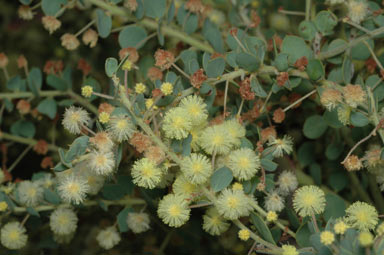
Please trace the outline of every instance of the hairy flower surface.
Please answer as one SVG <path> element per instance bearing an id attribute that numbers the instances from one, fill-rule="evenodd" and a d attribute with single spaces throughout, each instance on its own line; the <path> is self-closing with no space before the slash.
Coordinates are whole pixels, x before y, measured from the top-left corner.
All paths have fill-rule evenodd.
<path id="1" fill-rule="evenodd" d="M 164 84 L 163 82 L 160 88 L 162 93 L 166 96 L 171 95 L 173 92 L 173 87 L 172 83 L 168 82 L 164 82 Z"/>
<path id="2" fill-rule="evenodd" d="M 128 213 L 126 222 L 127 222 L 128 227 L 132 230 L 132 232 L 136 234 L 144 232 L 150 229 L 150 224 L 149 226 L 150 220 L 149 215 L 146 213 Z"/>
<path id="3" fill-rule="evenodd" d="M 141 83 L 136 83 L 135 88 L 135 92 L 138 94 L 142 94 L 146 92 L 146 88 L 145 84 Z"/>
<path id="4" fill-rule="evenodd" d="M 58 208 L 51 213 L 50 218 L 50 227 L 53 232 L 58 235 L 68 235 L 76 231 L 77 227 L 78 220 L 77 216 L 73 210 L 68 208 Z"/>
<path id="5" fill-rule="evenodd" d="M 65 33 L 65 34 L 61 36 L 61 42 L 62 46 L 68 50 L 74 50 L 78 48 L 80 44 L 79 40 L 77 39 L 75 35 L 69 33 Z"/>
<path id="6" fill-rule="evenodd" d="M 185 197 L 187 199 L 193 200 L 193 198 L 197 197 L 197 195 L 199 191 L 198 186 L 190 182 L 190 179 L 187 178 L 183 175 L 179 175 L 175 180 L 172 186 L 173 192 L 177 195 Z"/>
<path id="7" fill-rule="evenodd" d="M 268 211 L 266 217 L 267 222 L 273 222 L 277 220 L 278 218 L 278 216 L 276 212 L 274 211 Z"/>
<path id="8" fill-rule="evenodd" d="M 283 210 L 285 206 L 283 197 L 281 197 L 277 191 L 272 191 L 266 196 L 265 201 L 265 207 L 267 210 L 268 211 L 274 211 L 279 212 Z"/>
<path id="9" fill-rule="evenodd" d="M 121 240 L 120 234 L 119 233 L 116 229 L 116 228 L 112 226 L 100 231 L 96 237 L 96 239 L 101 247 L 107 250 L 111 249 L 112 248 L 118 244 Z"/>
<path id="10" fill-rule="evenodd" d="M 162 128 L 164 132 L 166 137 L 175 139 L 180 140 L 186 138 L 189 134 L 189 132 L 192 128 L 192 124 L 193 124 L 187 111 L 183 108 L 179 107 L 175 107 L 166 112 L 163 122 Z"/>
<path id="11" fill-rule="evenodd" d="M 341 235 L 345 233 L 345 232 L 348 228 L 348 226 L 344 221 L 340 220 L 334 225 L 334 232 L 337 234 L 341 234 Z"/>
<path id="12" fill-rule="evenodd" d="M 90 159 L 89 160 L 91 169 L 97 174 L 106 176 L 111 174 L 114 170 L 115 166 L 115 161 L 114 154 L 111 152 L 106 152 L 93 150 L 89 155 L 90 155 Z"/>
<path id="13" fill-rule="evenodd" d="M 252 150 L 248 148 L 242 148 L 232 152 L 229 156 L 228 167 L 232 170 L 234 177 L 235 177 L 241 181 L 251 179 L 257 173 L 261 166 L 259 156 Z"/>
<path id="14" fill-rule="evenodd" d="M 328 231 L 324 231 L 322 232 L 321 232 L 320 236 L 320 240 L 322 244 L 327 245 L 331 245 L 335 240 L 335 236 L 332 232 Z"/>
<path id="15" fill-rule="evenodd" d="M 157 212 L 159 216 L 165 224 L 167 224 L 172 227 L 179 227 L 185 224 L 189 220 L 190 214 L 190 209 L 187 202 L 183 196 L 173 194 L 169 194 L 165 196 L 159 203 Z"/>
<path id="16" fill-rule="evenodd" d="M 218 198 L 216 205 L 218 211 L 223 217 L 227 219 L 234 220 L 244 216 L 248 216 L 252 209 L 251 198 L 245 195 L 243 191 L 237 190 L 226 189 L 221 192 Z"/>
<path id="17" fill-rule="evenodd" d="M 191 183 L 196 184 L 202 184 L 206 182 L 211 175 L 213 171 L 212 169 L 210 160 L 205 156 L 201 154 L 192 153 L 190 156 L 185 158 L 181 166 L 181 170 L 186 177 L 186 178 L 190 180 Z"/>
<path id="18" fill-rule="evenodd" d="M 118 116 L 113 116 L 108 123 L 108 127 L 107 131 L 115 141 L 119 142 L 126 141 L 130 138 L 131 138 L 135 131 L 135 127 L 134 125 L 129 118 L 125 116 L 120 115 Z"/>
<path id="19" fill-rule="evenodd" d="M 227 120 L 223 123 L 223 125 L 227 131 L 233 144 L 237 147 L 240 146 L 241 142 L 241 138 L 244 138 L 246 133 L 246 129 L 245 128 L 236 118 L 231 118 L 233 119 Z"/>
<path id="20" fill-rule="evenodd" d="M 347 224 L 361 231 L 370 230 L 374 229 L 378 222 L 378 213 L 376 209 L 372 205 L 366 204 L 368 203 L 358 201 L 354 203 L 347 208 L 345 212 L 346 212 L 345 220 Z"/>
<path id="21" fill-rule="evenodd" d="M 359 105 L 364 103 L 365 102 L 367 97 L 366 93 L 362 88 L 360 85 L 354 85 L 350 84 L 343 87 L 343 95 L 346 103 L 353 108 L 355 108 Z"/>
<path id="22" fill-rule="evenodd" d="M 220 235 L 229 229 L 230 225 L 219 213 L 215 207 L 210 207 L 203 216 L 203 228 L 205 231 L 211 235 L 216 236 Z"/>
<path id="23" fill-rule="evenodd" d="M 60 197 L 66 202 L 69 203 L 79 204 L 83 202 L 86 197 L 86 195 L 89 190 L 89 186 L 87 181 L 83 177 L 77 176 L 74 174 L 69 174 L 69 175 L 63 178 L 60 182 L 57 189 L 58 189 Z"/>
<path id="24" fill-rule="evenodd" d="M 188 114 L 191 119 L 193 126 L 198 126 L 205 122 L 207 120 L 208 116 L 207 105 L 206 105 L 201 97 L 195 95 L 191 95 L 182 99 L 179 106 L 187 111 Z"/>
<path id="25" fill-rule="evenodd" d="M 368 7 L 367 3 L 363 0 L 350 0 L 347 2 L 348 12 L 348 16 L 351 20 L 353 22 L 358 24 L 362 22 L 364 20 L 368 13 Z"/>
<path id="26" fill-rule="evenodd" d="M 77 107 L 71 106 L 65 110 L 64 117 L 62 123 L 65 129 L 67 129 L 70 133 L 75 134 L 80 134 L 81 132 L 82 126 L 88 126 L 90 119 L 89 115 L 86 111 L 79 107 Z"/>
<path id="27" fill-rule="evenodd" d="M 320 98 L 320 102 L 330 111 L 337 107 L 342 101 L 342 93 L 338 90 L 330 88 L 326 88 L 322 93 Z"/>
<path id="28" fill-rule="evenodd" d="M 296 212 L 302 217 L 310 216 L 313 214 L 319 214 L 323 212 L 325 208 L 325 204 L 326 202 L 324 193 L 319 187 L 312 185 L 307 185 L 309 186 L 304 186 L 296 190 L 294 194 L 293 202 L 293 206 Z"/>
<path id="29" fill-rule="evenodd" d="M 374 240 L 374 236 L 368 231 L 364 231 L 360 233 L 358 238 L 360 245 L 364 247 L 368 247 L 372 245 Z"/>
<path id="30" fill-rule="evenodd" d="M 269 146 L 273 147 L 274 150 L 272 154 L 273 154 L 274 157 L 281 157 L 285 154 L 283 153 L 289 154 L 292 152 L 293 148 L 293 140 L 291 136 L 285 135 L 282 139 L 278 138 L 270 137 L 270 141 L 268 143 Z"/>
<path id="31" fill-rule="evenodd" d="M 216 125 L 205 128 L 202 132 L 199 141 L 199 145 L 203 148 L 206 153 L 211 154 L 215 153 L 223 155 L 228 154 L 233 146 L 234 141 L 231 137 L 229 133 L 227 128 L 223 125 Z"/>
<path id="32" fill-rule="evenodd" d="M 29 207 L 33 207 L 38 205 L 43 199 L 44 194 L 44 190 L 42 186 L 41 186 L 39 182 L 23 181 L 18 186 L 17 190 L 20 203 Z"/>
<path id="33" fill-rule="evenodd" d="M 136 161 L 133 166 L 131 172 L 132 177 L 133 179 L 133 183 L 141 187 L 152 189 L 156 187 L 156 185 L 160 183 L 162 175 L 163 174 L 161 169 L 156 166 L 155 162 L 152 161 L 146 158 L 142 158 L 142 159 Z"/>
<path id="34" fill-rule="evenodd" d="M 296 248 L 297 247 L 295 247 L 291 245 L 283 245 L 282 247 L 283 253 L 282 251 L 282 255 L 299 255 L 299 253 Z"/>
<path id="35" fill-rule="evenodd" d="M 277 181 L 278 187 L 278 191 L 283 195 L 289 195 L 287 194 L 295 190 L 298 186 L 298 181 L 296 176 L 292 171 L 284 170 L 279 176 Z"/>
<path id="36" fill-rule="evenodd" d="M 26 245 L 28 238 L 25 227 L 23 226 L 18 222 L 9 222 L 4 225 L 1 229 L 0 233 L 1 239 L 1 244 L 5 247 L 12 250 L 20 249 L 24 247 Z"/>
<path id="37" fill-rule="evenodd" d="M 247 229 L 243 229 L 238 232 L 238 236 L 241 240 L 246 241 L 249 239 L 250 235 L 250 231 Z"/>
<path id="38" fill-rule="evenodd" d="M 61 27 L 61 21 L 56 18 L 53 16 L 46 16 L 42 17 L 42 23 L 45 29 L 49 31 L 50 35 L 51 34 L 55 31 Z"/>
<path id="39" fill-rule="evenodd" d="M 107 132 L 103 131 L 95 134 L 95 136 L 90 138 L 89 140 L 91 144 L 95 146 L 98 151 L 108 152 L 112 150 L 114 144 L 110 136 Z"/>

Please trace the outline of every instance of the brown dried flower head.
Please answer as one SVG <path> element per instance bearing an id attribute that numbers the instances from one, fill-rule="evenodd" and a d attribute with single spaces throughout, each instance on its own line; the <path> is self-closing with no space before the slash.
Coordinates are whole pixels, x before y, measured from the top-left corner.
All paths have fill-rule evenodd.
<path id="1" fill-rule="evenodd" d="M 327 109 L 331 111 L 333 109 L 342 101 L 342 96 L 341 92 L 336 89 L 328 88 L 322 92 L 322 93 L 320 97 L 320 101 Z"/>
<path id="2" fill-rule="evenodd" d="M 53 16 L 46 16 L 42 17 L 42 22 L 45 29 L 49 31 L 50 35 L 51 34 L 55 31 L 61 27 L 61 21 L 56 18 Z"/>
<path id="3" fill-rule="evenodd" d="M 18 12 L 18 16 L 22 19 L 26 20 L 30 20 L 33 19 L 34 15 L 34 14 L 29 6 L 25 5 L 21 5 L 20 7 L 19 5 Z"/>
<path id="4" fill-rule="evenodd" d="M 205 8 L 206 7 L 202 4 L 201 0 L 188 0 L 188 1 L 185 5 L 185 9 L 188 10 L 193 13 L 203 13 Z"/>
<path id="5" fill-rule="evenodd" d="M 85 59 L 81 58 L 80 58 L 78 62 L 77 69 L 82 71 L 83 75 L 86 76 L 90 73 L 92 68 Z"/>
<path id="6" fill-rule="evenodd" d="M 16 107 L 20 113 L 21 114 L 28 114 L 30 112 L 31 106 L 29 102 L 26 100 L 22 99 L 20 100 L 19 100 L 16 106 Z"/>
<path id="7" fill-rule="evenodd" d="M 115 108 L 115 107 L 108 103 L 101 103 L 99 106 L 98 111 L 99 113 L 104 112 L 108 112 L 106 113 L 111 114 Z"/>
<path id="8" fill-rule="evenodd" d="M 173 63 L 175 59 L 173 53 L 171 52 L 160 49 L 158 49 L 155 53 L 155 61 L 156 59 L 155 65 L 163 69 L 169 69 Z"/>
<path id="9" fill-rule="evenodd" d="M 202 84 L 207 78 L 208 77 L 204 74 L 204 70 L 201 68 L 200 68 L 191 76 L 190 81 L 193 87 L 200 89 L 200 88 Z"/>
<path id="10" fill-rule="evenodd" d="M 53 164 L 52 157 L 47 156 L 43 158 L 41 162 L 41 167 L 44 168 L 42 169 L 53 168 L 54 165 Z"/>
<path id="11" fill-rule="evenodd" d="M 57 61 L 54 61 L 50 60 L 46 62 L 43 71 L 47 74 L 56 74 L 62 72 L 62 71 L 64 67 L 63 62 L 61 60 Z"/>
<path id="12" fill-rule="evenodd" d="M 280 72 L 279 75 L 278 75 L 276 80 L 278 85 L 280 86 L 284 86 L 287 81 L 289 80 L 289 76 L 288 72 Z"/>
<path id="13" fill-rule="evenodd" d="M 240 85 L 239 92 L 241 96 L 244 100 L 253 100 L 255 98 L 255 94 L 256 93 L 252 92 L 250 84 L 250 78 L 248 77 L 242 81 Z"/>
<path id="14" fill-rule="evenodd" d="M 78 48 L 80 44 L 80 43 L 76 36 L 72 34 L 66 33 L 61 37 L 61 45 L 68 50 L 74 50 Z"/>
<path id="15" fill-rule="evenodd" d="M 300 58 L 295 62 L 294 66 L 300 70 L 300 71 L 304 71 L 306 67 L 308 64 L 308 59 L 304 56 Z"/>
<path id="16" fill-rule="evenodd" d="M 135 147 L 136 150 L 140 153 L 141 153 L 147 150 L 152 144 L 152 142 L 150 138 L 146 135 L 140 132 L 135 132 L 129 141 L 130 144 Z"/>
<path id="17" fill-rule="evenodd" d="M 359 157 L 355 155 L 351 155 L 345 160 L 344 164 L 343 162 L 345 168 L 349 171 L 356 171 L 360 170 L 363 166 L 362 162 L 359 158 Z"/>
<path id="18" fill-rule="evenodd" d="M 138 4 L 136 0 L 126 0 L 124 3 L 124 7 L 128 8 L 131 12 L 135 12 L 138 6 Z"/>
<path id="19" fill-rule="evenodd" d="M 158 68 L 154 67 L 152 67 L 148 69 L 147 75 L 150 80 L 154 82 L 154 81 L 158 80 L 162 80 L 163 79 L 163 75 L 162 71 Z"/>
<path id="20" fill-rule="evenodd" d="M 41 155 L 45 155 L 48 151 L 48 145 L 46 141 L 41 139 L 42 140 L 38 140 L 36 144 L 34 146 L 34 148 L 33 148 L 36 153 Z"/>
<path id="21" fill-rule="evenodd" d="M 276 123 L 282 123 L 284 121 L 285 117 L 285 113 L 282 108 L 279 108 L 275 110 L 273 116 L 273 121 Z"/>
<path id="22" fill-rule="evenodd" d="M 273 138 L 275 138 L 277 137 L 277 133 L 275 128 L 274 126 L 270 126 L 270 127 L 265 128 L 261 130 L 260 134 L 261 136 L 261 142 L 264 143 L 268 141 Z"/>
<path id="23" fill-rule="evenodd" d="M 0 53 L 0 68 L 5 68 L 8 64 L 9 60 L 8 62 L 8 58 L 4 53 Z"/>
<path id="24" fill-rule="evenodd" d="M 362 88 L 360 85 L 355 85 L 349 84 L 344 87 L 343 88 L 343 95 L 346 103 L 352 107 L 355 108 L 359 105 L 364 103 L 365 102 L 367 97 L 366 93 Z"/>
<path id="25" fill-rule="evenodd" d="M 131 47 L 126 47 L 128 48 L 124 48 L 119 51 L 119 56 L 120 60 L 122 60 L 128 55 L 129 55 L 128 58 L 129 61 L 134 64 L 135 63 L 138 61 L 139 57 L 139 55 L 136 49 L 137 48 Z"/>
<path id="26" fill-rule="evenodd" d="M 28 64 L 27 60 L 24 55 L 20 55 L 17 60 L 18 69 L 19 68 L 26 68 Z"/>
<path id="27" fill-rule="evenodd" d="M 83 43 L 91 48 L 95 47 L 97 43 L 98 39 L 98 34 L 95 30 L 91 29 L 89 29 L 83 34 L 82 39 Z"/>
<path id="28" fill-rule="evenodd" d="M 157 164 L 160 164 L 163 160 L 164 162 L 165 157 L 165 153 L 164 152 L 160 147 L 156 146 L 150 146 L 146 151 L 145 149 L 144 157 L 145 157 L 149 159 Z"/>

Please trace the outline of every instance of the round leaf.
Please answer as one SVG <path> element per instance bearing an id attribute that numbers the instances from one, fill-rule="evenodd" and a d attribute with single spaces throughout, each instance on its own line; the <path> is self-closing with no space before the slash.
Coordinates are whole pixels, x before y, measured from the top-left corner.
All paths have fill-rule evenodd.
<path id="1" fill-rule="evenodd" d="M 211 187 L 214 192 L 217 192 L 222 190 L 229 186 L 233 179 L 233 177 L 232 173 L 230 169 L 224 166 L 213 173 L 213 174 L 210 181 Z"/>
<path id="2" fill-rule="evenodd" d="M 316 139 L 323 135 L 325 131 L 326 131 L 328 126 L 326 122 L 324 120 L 322 116 L 318 115 L 314 115 L 306 119 L 305 124 L 304 122 L 303 132 L 306 137 L 312 139 Z"/>
<path id="3" fill-rule="evenodd" d="M 147 36 L 147 32 L 143 28 L 136 26 L 129 26 L 131 27 L 127 27 L 120 32 L 119 35 L 118 40 L 121 47 L 122 48 L 130 47 L 134 47 L 138 49 L 142 47 L 144 44 L 142 43 L 145 39 Z"/>

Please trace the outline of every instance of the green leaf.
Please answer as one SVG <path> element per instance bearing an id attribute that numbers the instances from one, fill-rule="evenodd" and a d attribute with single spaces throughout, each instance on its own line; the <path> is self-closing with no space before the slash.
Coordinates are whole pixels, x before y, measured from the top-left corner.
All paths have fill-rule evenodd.
<path id="1" fill-rule="evenodd" d="M 121 210 L 117 216 L 117 220 L 119 231 L 123 233 L 123 232 L 127 232 L 129 229 L 129 228 L 126 222 L 127 220 L 128 213 L 132 211 L 132 209 L 128 207 L 127 207 L 122 210 L 122 212 Z"/>
<path id="2" fill-rule="evenodd" d="M 307 167 L 305 166 L 309 165 L 315 161 L 315 154 L 313 153 L 313 149 L 317 145 L 313 142 L 306 141 L 308 142 L 304 142 L 299 148 L 297 152 L 299 161 L 302 166 L 303 167 Z"/>
<path id="3" fill-rule="evenodd" d="M 198 16 L 194 14 L 189 14 L 191 15 L 188 15 L 186 20 L 185 21 L 183 25 L 183 30 L 188 34 L 194 33 L 197 30 L 198 26 Z"/>
<path id="4" fill-rule="evenodd" d="M 39 213 L 33 208 L 31 207 L 27 207 L 26 209 L 28 213 L 32 216 L 40 217 Z"/>
<path id="5" fill-rule="evenodd" d="M 332 12 L 328 11 L 320 11 L 316 16 L 314 22 L 319 32 L 321 32 L 323 36 L 329 35 L 333 34 L 333 30 L 334 28 L 337 24 L 337 18 Z"/>
<path id="6" fill-rule="evenodd" d="M 338 192 L 344 189 L 348 185 L 349 181 L 348 177 L 346 173 L 341 171 L 337 171 L 330 174 L 328 181 L 329 184 L 335 192 Z"/>
<path id="7" fill-rule="evenodd" d="M 322 136 L 327 129 L 328 127 L 327 123 L 324 120 L 322 116 L 318 115 L 313 115 L 306 119 L 303 128 L 303 132 L 306 137 L 312 139 L 316 139 Z"/>
<path id="8" fill-rule="evenodd" d="M 337 111 L 338 110 L 334 109 L 331 111 L 326 110 L 323 115 L 323 118 L 324 120 L 330 127 L 335 128 L 340 128 L 344 126 L 339 120 L 338 117 Z"/>
<path id="9" fill-rule="evenodd" d="M 323 52 L 327 51 L 331 51 L 336 49 L 338 48 L 342 48 L 346 46 L 347 44 L 348 43 L 344 40 L 340 39 L 335 39 L 330 43 L 328 47 L 323 47 L 321 51 Z M 338 55 L 331 58 L 328 58 L 327 61 L 333 64 L 341 64 L 343 60 L 341 56 L 341 54 Z"/>
<path id="10" fill-rule="evenodd" d="M 20 75 L 17 75 L 17 76 L 10 78 L 7 82 L 7 86 L 6 84 L 7 89 L 14 91 L 25 91 L 26 89 L 26 81 L 25 79 L 21 79 Z"/>
<path id="11" fill-rule="evenodd" d="M 49 118 L 54 119 L 56 115 L 57 111 L 57 105 L 55 100 L 51 98 L 47 98 L 42 101 L 41 101 L 37 107 L 37 110 L 41 113 L 47 115 Z"/>
<path id="12" fill-rule="evenodd" d="M 277 169 L 278 165 L 278 164 L 269 159 L 265 158 L 262 158 L 260 161 L 261 164 L 264 169 L 268 171 L 275 171 Z"/>
<path id="13" fill-rule="evenodd" d="M 256 228 L 261 237 L 268 242 L 274 244 L 276 244 L 268 227 L 265 223 L 265 221 L 258 215 L 254 213 L 251 213 L 251 219 L 253 224 Z"/>
<path id="14" fill-rule="evenodd" d="M 172 1 L 168 10 L 167 17 L 167 24 L 170 24 L 172 21 L 175 15 L 176 8 L 175 7 L 174 1 Z"/>
<path id="15" fill-rule="evenodd" d="M 52 74 L 51 74 L 47 76 L 46 81 L 48 85 L 58 90 L 65 91 L 68 89 L 68 85 L 66 81 L 62 78 Z"/>
<path id="16" fill-rule="evenodd" d="M 105 38 L 110 34 L 112 26 L 112 20 L 110 16 L 100 9 L 97 9 L 96 12 L 97 19 L 96 20 L 96 24 L 98 32 L 100 37 Z"/>
<path id="17" fill-rule="evenodd" d="M 314 163 L 310 165 L 309 170 L 310 174 L 314 180 L 316 185 L 321 185 L 322 181 L 321 183 L 321 168 L 319 164 L 315 163 Z"/>
<path id="18" fill-rule="evenodd" d="M 105 199 L 110 200 L 118 200 L 124 197 L 125 196 L 125 192 L 124 187 L 118 184 L 105 184 L 102 190 L 102 194 Z"/>
<path id="19" fill-rule="evenodd" d="M 350 120 L 352 125 L 358 127 L 363 127 L 369 124 L 369 120 L 363 113 L 359 112 L 352 112 L 351 115 Z"/>
<path id="20" fill-rule="evenodd" d="M 242 68 L 248 71 L 252 72 L 256 71 L 259 67 L 260 65 L 260 61 L 258 58 L 251 54 L 243 52 L 236 54 L 236 63 Z"/>
<path id="21" fill-rule="evenodd" d="M 130 26 L 125 28 L 119 33 L 119 35 L 118 40 L 121 47 L 121 48 L 132 47 L 139 49 L 144 46 L 143 41 L 145 40 L 147 36 L 147 32 L 143 28 L 136 26 Z"/>
<path id="22" fill-rule="evenodd" d="M 317 59 L 313 59 L 308 61 L 308 64 L 306 68 L 306 71 L 310 79 L 315 80 L 317 80 L 323 77 L 325 74 L 324 68 L 321 61 Z"/>
<path id="23" fill-rule="evenodd" d="M 106 59 L 105 66 L 105 71 L 108 77 L 112 77 L 116 72 L 118 68 L 118 61 L 114 58 L 110 57 Z"/>
<path id="24" fill-rule="evenodd" d="M 52 204 L 59 205 L 61 202 L 61 200 L 58 194 L 55 192 L 45 188 L 44 191 L 44 197 L 46 201 Z"/>
<path id="25" fill-rule="evenodd" d="M 216 24 L 212 23 L 209 19 L 205 19 L 202 32 L 205 39 L 211 44 L 215 51 L 220 53 L 224 53 L 224 41 L 222 37 L 222 35 Z"/>
<path id="26" fill-rule="evenodd" d="M 344 144 L 342 143 L 333 142 L 327 145 L 325 154 L 328 159 L 331 160 L 336 160 L 341 154 L 342 153 L 344 148 Z"/>
<path id="27" fill-rule="evenodd" d="M 19 120 L 12 124 L 10 130 L 12 134 L 28 138 L 32 138 L 35 134 L 36 130 L 34 125 L 32 122 L 24 120 Z"/>
<path id="28" fill-rule="evenodd" d="M 326 221 L 327 221 L 332 218 L 336 219 L 337 218 L 343 217 L 345 215 L 346 205 L 343 199 L 336 195 L 332 194 L 328 194 L 325 196 L 326 200 L 326 206 L 323 215 Z"/>
<path id="29" fill-rule="evenodd" d="M 289 55 L 288 59 L 290 64 L 294 64 L 300 58 L 305 56 L 308 60 L 312 59 L 313 55 L 313 54 L 312 50 L 308 46 L 302 38 L 295 36 L 285 36 L 284 40 L 283 40 L 281 48 L 281 52 Z"/>
<path id="30" fill-rule="evenodd" d="M 210 182 L 211 187 L 214 192 L 217 192 L 222 190 L 229 186 L 233 179 L 233 176 L 231 170 L 227 167 L 225 166 L 215 171 L 211 177 Z"/>
<path id="31" fill-rule="evenodd" d="M 297 231 L 296 234 L 296 240 L 299 245 L 301 248 L 305 247 L 309 247 L 311 246 L 310 239 L 311 232 L 310 231 L 307 222 L 305 223 L 303 223 Z"/>
<path id="32" fill-rule="evenodd" d="M 351 81 L 353 77 L 354 73 L 354 66 L 352 62 L 349 57 L 346 56 L 344 59 L 342 67 L 342 71 L 343 79 L 345 84 L 349 84 Z"/>
<path id="33" fill-rule="evenodd" d="M 182 155 L 185 156 L 189 156 L 191 153 L 191 148 L 192 136 L 190 133 L 187 138 L 183 139 L 182 144 Z"/>
<path id="34" fill-rule="evenodd" d="M 60 162 L 52 169 L 56 172 L 61 172 L 66 170 L 69 169 L 68 167 L 63 164 L 63 163 Z"/>
<path id="35" fill-rule="evenodd" d="M 208 61 L 207 66 L 205 70 L 206 73 L 209 78 L 215 78 L 222 75 L 224 71 L 225 67 L 225 61 L 223 58 L 219 57 Z"/>
<path id="36" fill-rule="evenodd" d="M 42 86 L 43 79 L 41 70 L 38 68 L 35 67 L 31 69 L 27 78 L 28 84 L 28 86 L 31 92 L 36 96 L 40 95 L 39 94 L 39 92 Z"/>
<path id="37" fill-rule="evenodd" d="M 258 78 L 252 77 L 250 85 L 251 87 L 251 89 L 258 97 L 265 98 L 267 97 L 267 94 L 257 79 Z"/>
<path id="38" fill-rule="evenodd" d="M 30 5 L 33 0 L 19 0 L 20 2 L 21 3 L 25 5 Z"/>
<path id="39" fill-rule="evenodd" d="M 362 42 L 360 42 L 355 46 L 351 48 L 350 55 L 354 60 L 367 60 L 371 55 L 371 54 L 367 46 Z M 371 39 L 366 40 L 366 42 L 370 45 L 371 49 L 374 49 L 374 41 Z"/>
<path id="40" fill-rule="evenodd" d="M 276 58 L 273 64 L 280 72 L 286 72 L 289 66 L 288 59 L 289 55 L 285 53 L 279 53 L 276 57 Z"/>
<path id="41" fill-rule="evenodd" d="M 75 158 L 76 157 L 83 155 L 85 153 L 89 143 L 89 137 L 87 136 L 80 136 L 74 140 L 69 149 L 65 155 L 65 161 L 68 162 L 72 162 Z"/>
<path id="42" fill-rule="evenodd" d="M 152 18 L 160 18 L 165 14 L 166 8 L 166 0 L 144 0 L 143 3 L 144 5 L 145 15 Z"/>
<path id="43" fill-rule="evenodd" d="M 67 3 L 67 0 L 42 0 L 42 9 L 45 15 L 50 16 L 55 16 L 57 13 L 61 8 L 61 6 Z"/>
<path id="44" fill-rule="evenodd" d="M 315 24 L 311 21 L 307 21 L 305 20 L 300 23 L 298 31 L 300 36 L 303 38 L 308 41 L 312 41 L 315 37 L 317 30 Z"/>

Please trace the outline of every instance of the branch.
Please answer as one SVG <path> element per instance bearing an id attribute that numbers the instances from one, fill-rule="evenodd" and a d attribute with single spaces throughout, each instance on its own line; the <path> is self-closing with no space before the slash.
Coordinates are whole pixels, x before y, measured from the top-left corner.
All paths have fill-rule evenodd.
<path id="1" fill-rule="evenodd" d="M 8 140 L 13 141 L 20 143 L 29 145 L 34 146 L 38 141 L 34 139 L 30 138 L 26 138 L 18 136 L 3 132 L 0 131 L 0 139 Z M 54 151 L 58 151 L 59 147 L 56 147 L 58 146 L 52 144 L 48 144 L 48 150 Z"/>

